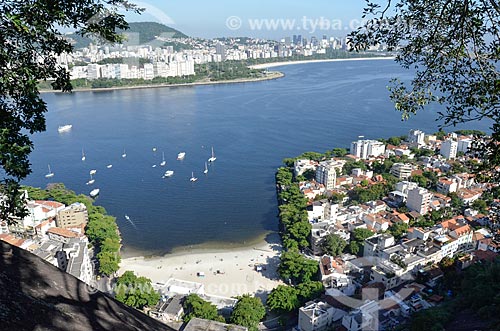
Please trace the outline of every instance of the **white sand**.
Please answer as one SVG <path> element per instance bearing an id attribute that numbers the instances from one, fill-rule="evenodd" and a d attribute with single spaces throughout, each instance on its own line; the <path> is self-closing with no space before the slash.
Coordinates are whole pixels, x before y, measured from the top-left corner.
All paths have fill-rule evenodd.
<path id="1" fill-rule="evenodd" d="M 149 258 L 139 257 L 129 258 L 122 260 L 119 275 L 128 270 L 134 271 L 136 275 L 148 277 L 154 282 L 165 283 L 171 278 L 204 284 L 205 294 L 226 297 L 230 297 L 248 293 L 255 294 L 259 292 L 263 295 L 282 283 L 279 279 L 277 271 L 281 249 L 280 244 L 264 242 L 253 247 L 227 250 L 199 249 L 191 252 L 171 254 L 161 257 Z M 255 271 L 255 264 L 262 265 L 266 269 L 259 272 Z M 200 271 L 206 275 L 202 277 L 197 276 Z"/>
<path id="2" fill-rule="evenodd" d="M 331 59 L 313 60 L 291 61 L 285 61 L 281 62 L 269 63 L 254 65 L 250 66 L 250 68 L 255 69 L 263 69 L 281 66 L 312 63 L 337 62 L 359 61 L 376 60 L 394 60 L 394 57 L 370 57 L 368 58 L 358 58 L 336 59 Z"/>

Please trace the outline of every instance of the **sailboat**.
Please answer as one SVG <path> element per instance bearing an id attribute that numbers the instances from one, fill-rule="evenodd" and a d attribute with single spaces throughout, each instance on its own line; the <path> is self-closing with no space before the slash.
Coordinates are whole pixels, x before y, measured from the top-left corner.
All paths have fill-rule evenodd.
<path id="1" fill-rule="evenodd" d="M 98 188 L 95 189 L 90 192 L 90 197 L 95 198 L 98 194 L 99 196 L 100 190 Z"/>
<path id="2" fill-rule="evenodd" d="M 211 152 L 212 152 L 211 156 L 208 160 L 208 162 L 214 162 L 216 159 L 213 148 L 213 147 L 212 145 Z"/>
<path id="3" fill-rule="evenodd" d="M 95 180 L 93 178 L 91 173 L 90 176 L 90 180 L 85 184 L 90 185 L 94 184 Z"/>
<path id="4" fill-rule="evenodd" d="M 191 182 L 193 182 L 197 181 L 198 178 L 194 177 L 194 173 L 192 171 L 192 177 L 190 179 Z"/>
<path id="5" fill-rule="evenodd" d="M 125 149 L 124 150 L 122 156 L 122 158 L 126 158 L 127 155 Z"/>
<path id="6" fill-rule="evenodd" d="M 48 172 L 45 176 L 46 178 L 50 178 L 54 176 L 54 174 L 51 170 L 50 165 L 48 165 Z"/>
<path id="7" fill-rule="evenodd" d="M 165 157 L 164 156 L 164 152 L 162 152 L 162 163 L 161 161 L 160 166 L 165 166 L 166 164 Z"/>
<path id="8" fill-rule="evenodd" d="M 82 149 L 82 156 L 81 160 L 84 161 L 86 160 L 86 158 L 83 148 Z"/>
<path id="9" fill-rule="evenodd" d="M 108 164 L 107 167 L 109 169 L 113 167 L 113 165 L 112 164 Z"/>
<path id="10" fill-rule="evenodd" d="M 206 163 L 205 161 L 205 168 L 203 173 L 206 174 L 208 173 L 207 161 Z"/>
<path id="11" fill-rule="evenodd" d="M 96 174 L 97 170 L 93 169 L 91 170 L 90 170 L 89 174 L 92 175 Z"/>

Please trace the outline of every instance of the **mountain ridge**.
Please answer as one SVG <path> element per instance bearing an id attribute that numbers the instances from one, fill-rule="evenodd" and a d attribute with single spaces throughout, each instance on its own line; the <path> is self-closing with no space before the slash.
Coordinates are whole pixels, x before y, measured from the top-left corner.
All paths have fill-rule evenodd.
<path id="1" fill-rule="evenodd" d="M 151 43 L 155 41 L 157 36 L 160 36 L 172 38 L 184 38 L 189 37 L 180 31 L 160 23 L 154 22 L 129 22 L 129 29 L 125 30 L 117 30 L 118 33 L 132 36 L 137 33 L 140 39 L 136 40 L 139 45 Z M 75 33 L 72 33 L 65 35 L 74 41 L 74 48 L 79 49 L 87 47 L 92 43 L 96 43 L 95 39 L 88 37 L 79 35 Z"/>

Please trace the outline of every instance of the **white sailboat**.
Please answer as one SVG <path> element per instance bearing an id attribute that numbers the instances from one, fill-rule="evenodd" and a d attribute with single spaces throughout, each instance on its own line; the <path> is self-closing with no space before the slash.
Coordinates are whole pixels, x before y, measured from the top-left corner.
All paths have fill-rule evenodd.
<path id="1" fill-rule="evenodd" d="M 192 172 L 192 177 L 190 179 L 191 182 L 194 182 L 198 180 L 198 178 L 194 177 L 194 172 Z"/>
<path id="2" fill-rule="evenodd" d="M 82 149 L 82 156 L 81 160 L 84 161 L 86 160 L 86 158 L 83 148 Z"/>
<path id="3" fill-rule="evenodd" d="M 72 125 L 71 124 L 67 124 L 65 125 L 59 126 L 58 128 L 58 132 L 60 133 L 70 131 L 72 129 Z"/>
<path id="4" fill-rule="evenodd" d="M 205 168 L 203 173 L 206 174 L 208 173 L 207 161 L 206 163 L 205 161 Z"/>
<path id="5" fill-rule="evenodd" d="M 46 178 L 50 178 L 54 176 L 54 174 L 51 170 L 50 165 L 48 165 L 48 172 L 45 176 Z"/>
<path id="6" fill-rule="evenodd" d="M 126 158 L 127 155 L 125 149 L 124 150 L 122 156 L 122 158 Z"/>
<path id="7" fill-rule="evenodd" d="M 177 160 L 183 160 L 185 157 L 186 153 L 184 152 L 180 152 L 179 154 L 178 152 Z"/>
<path id="8" fill-rule="evenodd" d="M 94 198 L 98 195 L 99 195 L 100 190 L 97 188 L 93 190 L 90 192 L 90 197 Z"/>
<path id="9" fill-rule="evenodd" d="M 166 165 L 165 157 L 164 156 L 164 152 L 162 152 L 162 163 L 161 161 L 160 166 L 162 166 L 162 167 Z"/>
<path id="10" fill-rule="evenodd" d="M 173 170 L 167 170 L 163 176 L 163 178 L 168 178 L 173 176 L 174 172 Z"/>
<path id="11" fill-rule="evenodd" d="M 108 170 L 109 169 L 113 167 L 113 166 L 114 165 L 110 164 L 108 165 L 107 166 Z"/>
<path id="12" fill-rule="evenodd" d="M 93 169 L 91 170 L 90 170 L 89 174 L 91 175 L 95 175 L 97 171 L 98 170 Z"/>
<path id="13" fill-rule="evenodd" d="M 213 146 L 212 145 L 211 152 L 212 152 L 211 156 L 208 160 L 208 162 L 214 162 L 216 159 L 214 152 Z"/>
<path id="14" fill-rule="evenodd" d="M 90 175 L 90 179 L 86 184 L 86 185 L 90 185 L 94 184 L 95 180 L 93 178 L 91 173 Z"/>

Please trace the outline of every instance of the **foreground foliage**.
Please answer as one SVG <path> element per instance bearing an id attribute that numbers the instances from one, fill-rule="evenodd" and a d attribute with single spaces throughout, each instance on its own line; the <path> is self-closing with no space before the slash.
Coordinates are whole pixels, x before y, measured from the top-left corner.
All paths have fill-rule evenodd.
<path id="1" fill-rule="evenodd" d="M 389 49 L 397 52 L 396 60 L 401 66 L 414 72 L 414 78 L 408 85 L 395 78 L 390 86 L 391 96 L 397 110 L 401 111 L 404 120 L 433 103 L 442 105 L 439 117 L 447 126 L 466 122 L 487 120 L 492 122 L 493 135 L 490 141 L 475 147 L 475 152 L 484 158 L 483 170 L 488 171 L 500 165 L 500 76 L 498 64 L 500 57 L 500 3 L 495 0 L 467 1 L 461 0 L 400 0 L 378 1 L 368 0 L 364 13 L 367 23 L 350 35 L 350 44 L 354 50 L 362 50 L 372 45 L 386 45 Z"/>
<path id="2" fill-rule="evenodd" d="M 482 323 L 487 325 L 487 329 L 496 330 L 500 328 L 500 259 L 497 258 L 494 262 L 480 263 L 474 265 L 465 270 L 464 274 L 459 274 L 459 288 L 457 289 L 458 295 L 443 305 L 418 312 L 412 316 L 409 326 L 409 330 L 444 330 L 450 322 L 457 323 L 467 322 L 458 319 L 466 309 L 469 311 L 470 318 L 474 318 Z M 443 266 L 449 262 L 444 260 Z M 450 268 L 456 268 L 451 264 Z"/>

